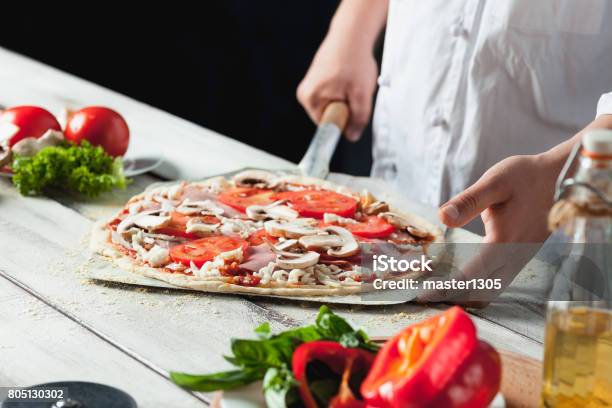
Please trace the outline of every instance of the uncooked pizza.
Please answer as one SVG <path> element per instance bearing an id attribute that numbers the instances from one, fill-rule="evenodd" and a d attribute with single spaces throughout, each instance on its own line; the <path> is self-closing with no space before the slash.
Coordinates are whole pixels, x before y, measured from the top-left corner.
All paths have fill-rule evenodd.
<path id="1" fill-rule="evenodd" d="M 391 209 L 387 203 L 378 200 L 367 192 L 359 193 L 327 181 L 297 176 L 280 175 L 258 170 L 247 170 L 230 178 L 218 177 L 199 182 L 184 182 L 156 187 L 134 197 L 111 219 L 96 223 L 92 237 L 92 249 L 116 263 L 122 269 L 182 287 L 211 292 L 230 292 L 293 296 L 342 295 L 358 293 L 370 274 L 363 266 L 362 249 L 366 245 L 386 244 L 401 250 L 409 248 L 422 250 L 432 243 L 442 239 L 438 229 L 418 217 Z"/>

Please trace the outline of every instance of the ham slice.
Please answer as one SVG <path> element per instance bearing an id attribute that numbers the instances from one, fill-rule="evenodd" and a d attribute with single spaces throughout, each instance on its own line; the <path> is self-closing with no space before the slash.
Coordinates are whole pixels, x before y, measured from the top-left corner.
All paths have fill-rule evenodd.
<path id="1" fill-rule="evenodd" d="M 243 213 L 218 201 L 215 200 L 215 204 L 224 211 L 224 216 L 231 218 L 242 217 Z"/>
<path id="2" fill-rule="evenodd" d="M 191 201 L 201 201 L 210 200 L 214 202 L 219 208 L 223 209 L 224 213 L 223 215 L 230 218 L 242 216 L 242 213 L 222 203 L 217 200 L 217 195 L 207 190 L 197 186 L 192 185 L 188 185 L 185 189 L 182 197 L 184 200 L 187 199 Z"/>
<path id="3" fill-rule="evenodd" d="M 216 201 L 216 196 L 215 194 L 200 187 L 193 185 L 187 185 L 184 190 L 182 197 L 182 199 L 188 199 L 191 201 L 200 201 L 211 200 Z"/>
<path id="4" fill-rule="evenodd" d="M 253 272 L 258 271 L 276 259 L 276 255 L 274 253 L 266 243 L 255 246 L 250 246 L 247 250 L 244 262 L 240 264 L 240 268 L 246 270 Z"/>

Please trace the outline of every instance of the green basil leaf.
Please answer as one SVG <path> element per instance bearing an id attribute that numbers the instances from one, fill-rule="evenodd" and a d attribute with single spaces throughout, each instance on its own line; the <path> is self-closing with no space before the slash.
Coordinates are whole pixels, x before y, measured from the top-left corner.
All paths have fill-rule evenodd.
<path id="1" fill-rule="evenodd" d="M 264 377 L 263 386 L 266 405 L 270 408 L 287 408 L 295 406 L 299 403 L 300 400 L 297 388 L 298 384 L 291 371 L 287 366 L 279 368 L 274 367 L 267 370 Z"/>
<path id="2" fill-rule="evenodd" d="M 336 340 L 340 338 L 343 334 L 353 332 L 354 330 L 346 320 L 335 314 L 326 306 L 322 306 L 316 319 L 315 326 L 323 336 L 329 339 Z"/>
<path id="3" fill-rule="evenodd" d="M 297 387 L 291 380 L 295 381 L 290 370 L 294 351 L 302 343 L 320 340 L 338 341 L 346 347 L 360 347 L 375 353 L 379 347 L 371 342 L 362 330 L 354 330 L 348 322 L 334 313 L 326 306 L 321 306 L 315 324 L 289 330 L 273 335 L 267 322 L 254 329 L 259 339 L 233 339 L 231 345 L 232 355 L 225 356 L 226 360 L 240 369 L 201 376 L 192 376 L 187 374 L 173 373 L 173 380 L 186 388 L 202 391 L 234 388 L 263 378 L 265 372 L 268 377 L 264 387 L 266 398 L 270 400 L 269 404 L 282 408 L 281 401 L 285 401 L 285 405 L 292 408 L 300 405 L 299 393 Z M 308 377 L 319 380 L 329 380 L 330 374 L 318 377 L 314 376 Z M 330 384 L 322 383 L 321 398 Z"/>
<path id="4" fill-rule="evenodd" d="M 220 390 L 228 390 L 233 389 L 261 380 L 264 376 L 265 370 L 259 369 L 242 369 L 215 373 L 206 375 L 196 375 L 174 372 L 170 372 L 170 377 L 174 383 L 178 385 L 194 391 L 210 392 Z"/>
<path id="5" fill-rule="evenodd" d="M 345 347 L 354 348 L 360 347 L 369 351 L 375 352 L 379 350 L 379 346 L 370 342 L 369 338 L 363 330 L 356 330 L 344 319 L 338 315 L 334 314 L 327 306 L 322 306 L 320 310 L 315 323 L 318 330 L 322 335 L 328 339 L 336 341 L 340 343 Z"/>
<path id="6" fill-rule="evenodd" d="M 360 347 L 361 343 L 361 341 L 358 336 L 356 332 L 353 332 L 349 333 L 345 333 L 341 335 L 338 342 L 345 347 L 350 348 L 356 348 Z"/>
<path id="7" fill-rule="evenodd" d="M 270 326 L 268 322 L 265 322 L 259 326 L 254 330 L 255 334 L 261 339 L 269 339 L 271 336 L 271 331 Z"/>
<path id="8" fill-rule="evenodd" d="M 297 340 L 300 342 L 308 342 L 313 341 L 320 340 L 324 338 L 315 326 L 306 326 L 300 328 L 288 330 L 280 333 L 276 335 L 272 336 L 272 339 L 276 339 L 289 338 Z"/>
<path id="9" fill-rule="evenodd" d="M 285 364 L 290 364 L 293 352 L 300 340 L 284 337 L 270 340 L 248 340 L 236 339 L 232 340 L 231 348 L 233 355 L 233 362 L 245 367 L 279 367 Z"/>

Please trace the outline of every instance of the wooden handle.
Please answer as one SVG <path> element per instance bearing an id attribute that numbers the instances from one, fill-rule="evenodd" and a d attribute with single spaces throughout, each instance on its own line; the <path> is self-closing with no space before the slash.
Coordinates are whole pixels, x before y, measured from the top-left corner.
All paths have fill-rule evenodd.
<path id="1" fill-rule="evenodd" d="M 319 124 L 322 125 L 328 123 L 333 123 L 342 131 L 345 129 L 350 113 L 348 105 L 345 102 L 339 101 L 329 103 L 324 110 Z"/>

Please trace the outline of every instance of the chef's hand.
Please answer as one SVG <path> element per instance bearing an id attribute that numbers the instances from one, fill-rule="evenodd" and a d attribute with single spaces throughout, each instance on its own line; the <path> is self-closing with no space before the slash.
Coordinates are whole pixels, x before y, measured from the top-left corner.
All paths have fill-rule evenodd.
<path id="1" fill-rule="evenodd" d="M 378 71 L 377 63 L 373 54 L 374 45 L 386 19 L 388 4 L 388 0 L 343 0 L 340 5 L 333 19 L 328 33 L 317 52 L 309 69 L 297 89 L 297 98 L 314 122 L 318 123 L 327 104 L 333 101 L 343 101 L 349 103 L 350 117 L 344 133 L 350 141 L 357 141 L 371 116 L 373 95 L 375 90 Z"/>
<path id="2" fill-rule="evenodd" d="M 297 91 L 297 98 L 314 122 L 318 123 L 326 105 L 333 101 L 344 101 L 348 103 L 350 111 L 349 121 L 345 130 L 346 137 L 352 141 L 357 141 L 370 119 L 372 108 L 372 100 L 376 85 L 378 70 L 377 64 L 371 50 L 363 50 L 340 44 L 336 41 L 326 39 L 318 50 L 306 75 L 299 85 Z"/>
<path id="3" fill-rule="evenodd" d="M 558 161 L 551 162 L 545 153 L 540 155 L 509 157 L 490 168 L 476 183 L 441 206 L 439 213 L 442 222 L 452 228 L 463 227 L 480 214 L 485 227 L 484 243 L 532 243 L 543 242 L 549 234 L 547 226 L 547 215 L 553 203 L 556 177 L 559 173 Z"/>
<path id="4" fill-rule="evenodd" d="M 452 272 L 451 277 L 460 280 L 468 281 L 472 279 L 498 279 L 502 287 L 497 290 L 478 290 L 470 291 L 462 290 L 432 291 L 420 294 L 419 300 L 428 302 L 437 301 L 460 303 L 468 306 L 483 307 L 497 296 L 514 278 L 539 249 L 541 244 L 549 235 L 547 224 L 548 213 L 553 203 L 555 181 L 560 169 L 560 160 L 545 154 L 530 156 L 516 156 L 505 159 L 488 170 L 476 183 L 441 206 L 439 214 L 443 223 L 452 228 L 462 227 L 480 214 L 485 227 L 485 236 L 477 252 L 461 269 Z"/>
<path id="5" fill-rule="evenodd" d="M 553 203 L 555 188 L 555 182 L 570 152 L 576 143 L 581 143 L 582 135 L 589 129 L 612 129 L 612 115 L 601 115 L 573 137 L 542 154 L 529 156 L 514 156 L 506 159 L 492 167 L 473 185 L 441 206 L 439 213 L 441 221 L 448 226 L 455 228 L 462 227 L 480 214 L 485 226 L 485 233 L 479 253 L 470 260 L 461 270 L 454 273 L 455 277 L 464 280 L 483 278 L 499 278 L 501 282 L 501 289 L 480 294 L 453 293 L 449 291 L 433 291 L 420 294 L 419 301 L 451 301 L 482 308 L 511 283 L 514 278 L 537 252 L 549 234 L 547 225 L 548 213 Z M 470 302 L 470 298 L 475 298 L 476 302 Z"/>

